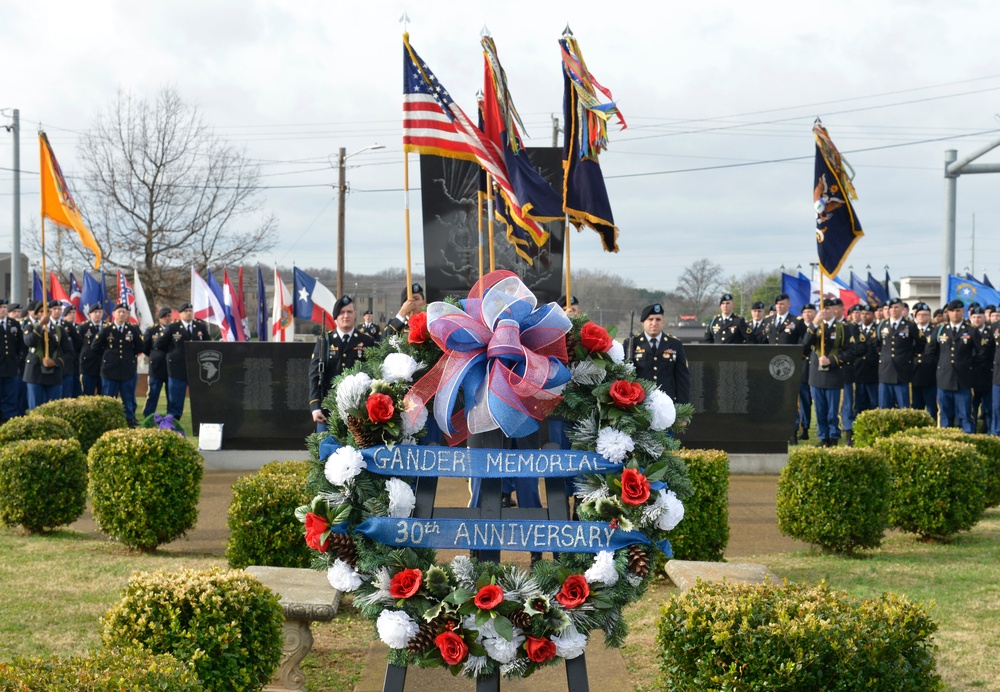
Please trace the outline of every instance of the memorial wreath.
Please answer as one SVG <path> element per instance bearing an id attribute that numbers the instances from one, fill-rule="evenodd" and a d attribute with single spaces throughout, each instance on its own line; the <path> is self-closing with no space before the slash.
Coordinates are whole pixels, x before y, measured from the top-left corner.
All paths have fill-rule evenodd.
<path id="1" fill-rule="evenodd" d="M 644 594 L 652 566 L 669 554 L 668 534 L 683 517 L 683 501 L 692 491 L 674 434 L 689 423 L 694 408 L 675 404 L 652 383 L 638 379 L 613 334 L 585 318 L 568 319 L 556 303 L 539 306 L 528 288 L 512 272 L 496 271 L 482 278 L 463 301 L 430 303 L 426 312 L 410 316 L 408 333 L 389 336 L 352 369 L 336 379 L 326 400 L 329 431 L 312 437 L 314 500 L 296 511 L 316 560 L 336 589 L 354 593 L 354 605 L 375 624 L 380 638 L 390 647 L 389 662 L 401 666 L 447 666 L 453 674 L 526 677 L 541 666 L 581 655 L 593 630 L 603 631 L 607 645 L 620 647 L 628 631 L 620 610 Z M 411 481 L 421 475 L 469 477 L 554 476 L 573 478 L 579 522 L 411 519 L 416 502 Z M 473 434 L 500 428 L 509 439 L 529 435 L 547 420 L 554 435 L 564 426 L 573 450 L 487 450 L 415 446 L 440 430 L 453 446 Z M 461 555 L 437 565 L 435 547 L 465 550 L 524 550 L 554 552 L 555 560 L 540 560 L 527 571 L 512 562 L 499 564 Z"/>

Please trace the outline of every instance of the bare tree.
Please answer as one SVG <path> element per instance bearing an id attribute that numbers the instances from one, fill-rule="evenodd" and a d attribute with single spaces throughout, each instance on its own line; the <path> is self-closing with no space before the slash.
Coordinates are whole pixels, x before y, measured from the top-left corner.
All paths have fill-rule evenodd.
<path id="1" fill-rule="evenodd" d="M 187 293 L 186 273 L 192 264 L 201 271 L 210 266 L 232 266 L 274 246 L 276 222 L 272 215 L 262 214 L 257 192 L 259 171 L 241 151 L 216 136 L 204 123 L 197 108 L 185 102 L 172 88 L 160 90 L 154 102 L 120 90 L 115 101 L 99 115 L 81 143 L 80 152 L 86 171 L 91 229 L 101 244 L 107 264 L 123 268 L 137 263 L 149 299 L 159 304 Z"/>
<path id="2" fill-rule="evenodd" d="M 684 308 L 696 313 L 701 319 L 710 314 L 717 302 L 723 279 L 723 268 L 704 257 L 686 268 L 679 279 L 676 292 L 681 297 Z"/>
<path id="3" fill-rule="evenodd" d="M 738 277 L 734 276 L 729 279 L 727 291 L 733 295 L 735 304 L 734 311 L 745 317 L 749 314 L 750 307 L 753 302 L 759 300 L 768 304 L 772 302 L 777 290 L 762 290 L 765 286 L 773 286 L 773 281 L 768 281 L 777 275 L 777 271 L 751 270 Z M 780 290 L 780 280 L 777 288 Z M 765 294 L 770 294 L 765 297 L 760 296 Z"/>

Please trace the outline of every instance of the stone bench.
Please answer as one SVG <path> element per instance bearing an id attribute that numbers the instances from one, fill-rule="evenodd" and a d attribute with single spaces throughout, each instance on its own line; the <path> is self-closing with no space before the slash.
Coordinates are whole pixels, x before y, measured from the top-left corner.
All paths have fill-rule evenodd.
<path id="1" fill-rule="evenodd" d="M 337 612 L 343 594 L 331 586 L 325 573 L 309 569 L 259 566 L 251 566 L 243 570 L 260 581 L 277 595 L 285 615 L 283 653 L 278 667 L 265 691 L 301 690 L 305 682 L 305 676 L 299 665 L 314 644 L 309 622 L 332 620 Z"/>
<path id="2" fill-rule="evenodd" d="M 720 582 L 724 580 L 731 582 L 763 583 L 767 579 L 775 583 L 779 582 L 777 576 L 764 565 L 748 563 L 732 563 L 674 560 L 669 560 L 666 565 L 666 573 L 674 583 L 681 591 L 685 591 L 694 586 L 699 579 L 708 582 Z"/>

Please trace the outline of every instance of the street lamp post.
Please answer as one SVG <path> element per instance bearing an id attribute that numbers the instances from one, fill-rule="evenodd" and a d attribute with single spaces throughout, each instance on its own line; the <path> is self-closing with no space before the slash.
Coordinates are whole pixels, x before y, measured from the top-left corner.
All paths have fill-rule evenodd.
<path id="1" fill-rule="evenodd" d="M 365 147 L 349 155 L 344 147 L 339 148 L 338 157 L 338 232 L 337 255 L 337 297 L 344 296 L 343 285 L 343 279 L 345 271 L 345 208 L 346 186 L 346 159 L 369 150 L 384 149 L 384 145 L 374 144 Z"/>

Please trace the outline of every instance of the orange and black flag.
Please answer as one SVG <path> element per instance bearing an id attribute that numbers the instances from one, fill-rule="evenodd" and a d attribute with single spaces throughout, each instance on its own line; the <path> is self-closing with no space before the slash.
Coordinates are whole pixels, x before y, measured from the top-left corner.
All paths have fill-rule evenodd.
<path id="1" fill-rule="evenodd" d="M 817 119 L 813 128 L 815 140 L 814 197 L 816 215 L 816 234 L 819 263 L 824 275 L 835 279 L 854 245 L 864 235 L 860 222 L 855 214 L 851 201 L 858 198 L 852 183 L 853 171 L 840 154 L 822 123 Z"/>
<path id="2" fill-rule="evenodd" d="M 40 156 L 41 194 L 41 210 L 42 218 L 47 219 L 64 228 L 76 231 L 80 238 L 82 245 L 94 253 L 94 269 L 99 269 L 102 255 L 100 247 L 85 223 L 66 182 L 45 133 L 39 132 Z"/>

